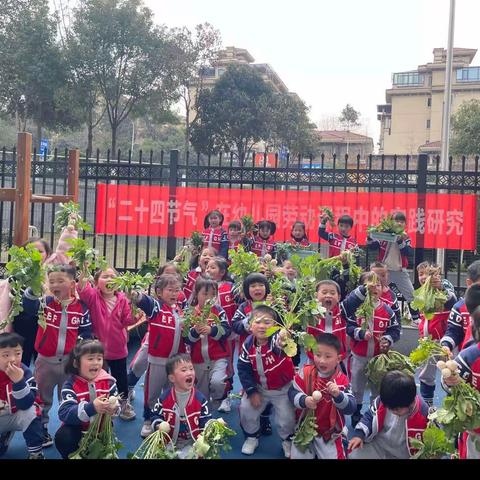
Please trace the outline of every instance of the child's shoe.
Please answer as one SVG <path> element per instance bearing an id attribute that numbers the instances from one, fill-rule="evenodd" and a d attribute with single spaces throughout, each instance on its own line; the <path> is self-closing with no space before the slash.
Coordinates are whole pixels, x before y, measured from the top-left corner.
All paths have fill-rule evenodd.
<path id="1" fill-rule="evenodd" d="M 152 432 L 153 434 L 153 429 L 151 423 L 151 421 L 147 420 L 145 420 L 141 430 L 140 436 L 143 438 L 147 438 Z"/>
<path id="2" fill-rule="evenodd" d="M 43 452 L 37 452 L 35 453 L 30 453 L 28 459 L 35 460 L 41 460 L 45 459 Z"/>
<path id="3" fill-rule="evenodd" d="M 285 458 L 290 458 L 291 454 L 291 448 L 292 446 L 291 441 L 287 440 L 283 440 L 285 441 L 282 441 L 282 446 Z"/>
<path id="4" fill-rule="evenodd" d="M 225 413 L 231 412 L 231 399 L 228 397 L 226 397 L 221 403 L 221 404 L 218 409 L 219 412 L 227 412 Z"/>
<path id="5" fill-rule="evenodd" d="M 241 452 L 246 455 L 252 455 L 255 451 L 258 446 L 259 443 L 258 438 L 254 437 L 247 437 L 242 447 Z"/>
<path id="6" fill-rule="evenodd" d="M 135 419 L 136 418 L 136 414 L 133 408 L 128 400 L 122 400 L 120 401 L 121 407 L 120 413 L 119 415 L 120 419 L 124 420 L 125 421 L 131 421 Z"/>

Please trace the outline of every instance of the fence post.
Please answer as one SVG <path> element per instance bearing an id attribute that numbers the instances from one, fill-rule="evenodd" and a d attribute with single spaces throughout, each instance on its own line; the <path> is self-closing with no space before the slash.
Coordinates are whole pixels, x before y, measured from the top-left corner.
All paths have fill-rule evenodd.
<path id="1" fill-rule="evenodd" d="M 176 201 L 177 174 L 178 170 L 179 150 L 170 150 L 170 164 L 169 166 L 170 170 L 169 181 L 169 206 Z M 167 250 L 166 254 L 167 260 L 171 260 L 175 257 L 176 251 L 175 223 L 170 221 L 170 215 L 167 215 L 168 219 L 168 229 L 167 246 Z M 169 208 L 167 208 L 168 213 Z"/>
<path id="2" fill-rule="evenodd" d="M 72 197 L 74 202 L 78 204 L 79 188 L 79 172 L 80 156 L 80 152 L 77 148 L 76 150 L 69 150 L 68 163 L 68 182 L 67 180 L 68 189 L 67 194 Z"/>
<path id="3" fill-rule="evenodd" d="M 420 212 L 425 213 L 426 204 L 427 182 L 428 155 L 424 154 L 420 154 L 418 158 L 417 173 L 417 219 Z M 414 263 L 414 275 L 415 281 L 414 285 L 416 289 L 420 286 L 418 278 L 418 274 L 416 269 L 417 265 L 424 261 L 424 231 L 419 233 L 419 224 L 417 224 Z"/>
<path id="4" fill-rule="evenodd" d="M 28 238 L 28 234 L 30 202 L 30 194 L 31 162 L 32 140 L 32 135 L 27 132 L 20 132 L 17 136 L 17 162 L 16 181 L 15 204 L 14 234 L 13 243 L 18 246 L 22 245 Z"/>

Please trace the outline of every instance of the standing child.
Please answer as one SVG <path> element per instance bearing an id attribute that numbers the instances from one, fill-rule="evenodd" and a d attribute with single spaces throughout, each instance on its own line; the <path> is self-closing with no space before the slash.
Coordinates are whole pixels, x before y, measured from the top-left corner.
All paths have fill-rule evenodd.
<path id="1" fill-rule="evenodd" d="M 353 437 L 350 441 L 348 447 L 351 452 L 350 459 L 408 459 L 417 451 L 411 447 L 410 439 L 422 439 L 424 431 L 428 424 L 428 406 L 417 393 L 414 376 L 398 371 L 390 371 L 385 374 L 380 385 L 380 396 L 376 398 L 368 410 L 357 424 L 354 431 Z"/>
<path id="2" fill-rule="evenodd" d="M 15 431 L 21 431 L 26 443 L 30 459 L 44 459 L 42 448 L 44 433 L 41 420 L 41 412 L 39 406 L 35 403 L 37 391 L 36 384 L 31 371 L 21 362 L 23 338 L 15 333 L 0 333 L 0 456 L 5 454 Z"/>
<path id="3" fill-rule="evenodd" d="M 228 256 L 228 250 L 229 242 L 227 232 L 222 227 L 224 216 L 219 210 L 213 210 L 207 214 L 204 220 L 204 229 L 202 233 L 203 241 L 203 248 L 209 247 L 213 247 L 218 255 L 227 258 Z"/>
<path id="4" fill-rule="evenodd" d="M 117 276 L 117 272 L 112 267 L 102 271 L 97 271 L 94 277 L 94 287 L 81 275 L 77 287 L 80 299 L 90 309 L 93 331 L 96 336 L 102 343 L 105 349 L 105 359 L 112 375 L 116 380 L 121 398 L 121 407 L 120 418 L 127 421 L 135 419 L 136 415 L 128 399 L 127 367 L 126 363 L 128 354 L 127 343 L 127 327 L 136 323 L 136 319 L 132 315 L 130 304 L 125 294 L 109 288 L 109 282 Z"/>
<path id="5" fill-rule="evenodd" d="M 306 248 L 310 247 L 310 243 L 306 234 L 306 227 L 304 222 L 300 221 L 296 221 L 293 225 L 291 231 L 291 238 L 288 243 L 294 246 L 299 247 Z"/>
<path id="6" fill-rule="evenodd" d="M 257 225 L 258 229 L 258 233 L 250 239 L 250 251 L 254 253 L 259 257 L 263 257 L 267 254 L 269 254 L 274 258 L 276 254 L 276 247 L 274 239 L 273 241 L 273 236 L 276 230 L 276 224 L 268 220 L 261 220 Z"/>
<path id="7" fill-rule="evenodd" d="M 377 277 L 377 283 L 369 285 L 368 289 L 373 300 L 374 311 L 372 317 L 367 320 L 356 316 L 357 309 L 366 300 L 367 287 L 362 285 L 349 294 L 342 304 L 347 320 L 347 333 L 351 338 L 350 346 L 351 352 L 349 369 L 353 392 L 357 402 L 357 410 L 352 416 L 352 427 L 356 424 L 361 417 L 364 392 L 367 380 L 365 369 L 367 363 L 375 356 L 388 351 L 394 342 L 399 340 L 401 332 L 401 326 L 398 322 L 393 311 L 380 299 L 382 292 L 382 286 Z M 368 272 L 363 275 L 363 282 L 371 282 L 376 276 L 373 272 Z M 372 390 L 372 395 L 376 394 Z"/>
<path id="8" fill-rule="evenodd" d="M 193 296 L 193 292 L 196 280 L 201 274 L 205 273 L 208 264 L 211 259 L 217 256 L 216 250 L 212 247 L 205 247 L 198 256 L 193 258 L 191 264 L 191 269 L 187 276 L 186 282 L 183 288 L 183 292 L 187 303 L 190 304 Z"/>
<path id="9" fill-rule="evenodd" d="M 118 415 L 120 408 L 117 402 L 109 404 L 109 397 L 118 395 L 115 379 L 103 369 L 104 361 L 104 348 L 101 342 L 97 340 L 89 339 L 78 343 L 70 353 L 69 360 L 65 368 L 65 372 L 70 375 L 63 385 L 58 415 L 63 424 L 55 434 L 55 445 L 63 459 L 68 459 L 69 455 L 77 450 L 83 434 L 88 429 L 90 421 L 96 414 L 103 414 Z"/>
<path id="10" fill-rule="evenodd" d="M 71 351 L 74 347 L 79 337 L 84 339 L 92 337 L 90 315 L 87 306 L 75 297 L 75 268 L 68 265 L 54 265 L 48 273 L 48 289 L 54 295 L 43 297 L 44 304 L 43 313 L 46 324 L 45 328 L 38 328 L 35 345 L 38 355 L 35 364 L 35 376 L 40 397 L 43 403 L 42 418 L 45 435 L 44 447 L 52 445 L 53 441 L 48 433 L 49 412 L 53 401 L 53 392 L 56 385 L 59 396 L 63 384 L 66 378 L 65 367 Z M 25 292 L 23 300 L 24 311 L 31 315 L 37 315 L 41 300 L 35 296 L 29 287 Z"/>
<path id="11" fill-rule="evenodd" d="M 323 214 L 321 217 L 321 222 L 318 231 L 319 238 L 325 240 L 330 244 L 328 257 L 332 257 L 340 255 L 344 251 L 357 247 L 356 239 L 350 235 L 351 230 L 353 227 L 353 219 L 348 215 L 342 215 L 338 220 L 337 224 L 339 233 L 327 232 L 326 229 L 326 225 L 329 218 L 327 214 Z"/>
<path id="12" fill-rule="evenodd" d="M 178 453 L 179 458 L 185 458 L 189 456 L 194 442 L 202 432 L 207 422 L 211 417 L 208 407 L 208 401 L 204 396 L 195 386 L 195 370 L 189 355 L 182 353 L 170 357 L 166 364 L 166 374 L 169 381 L 172 386 L 164 390 L 155 404 L 151 413 L 153 430 L 158 428 L 161 422 L 165 421 L 169 423 L 172 442 Z"/>
<path id="13" fill-rule="evenodd" d="M 251 325 L 251 334 L 244 342 L 237 366 L 241 383 L 244 391 L 240 405 L 240 425 L 245 434 L 246 439 L 242 447 L 242 453 L 252 456 L 258 445 L 258 436 L 260 432 L 260 417 L 265 408 L 269 403 L 273 405 L 278 434 L 282 440 L 282 447 L 286 458 L 290 457 L 291 442 L 290 438 L 293 433 L 295 424 L 295 417 L 294 410 L 288 398 L 288 393 L 294 374 L 294 368 L 291 358 L 285 355 L 282 349 L 284 339 L 281 333 L 277 332 L 267 337 L 267 330 L 280 322 L 278 315 L 273 309 L 265 305 L 257 305 L 252 312 Z"/>
<path id="14" fill-rule="evenodd" d="M 419 336 L 425 338 L 431 337 L 434 340 L 438 341 L 443 337 L 446 331 L 448 318 L 451 310 L 457 300 L 454 291 L 444 288 L 440 274 L 435 273 L 431 279 L 431 286 L 435 289 L 440 290 L 444 290 L 447 296 L 447 299 L 441 311 L 435 313 L 430 320 L 426 319 L 423 313 L 420 313 Z M 420 393 L 429 406 L 433 406 L 433 401 L 435 389 L 435 384 L 437 369 L 435 360 L 431 357 L 426 363 L 419 373 L 420 387 Z M 420 284 L 423 285 L 429 276 L 429 272 L 432 269 L 439 271 L 438 267 L 428 262 L 422 262 L 417 267 L 418 276 Z"/>
<path id="15" fill-rule="evenodd" d="M 344 415 L 351 415 L 356 410 L 356 401 L 350 390 L 349 380 L 339 367 L 342 359 L 340 352 L 340 343 L 337 337 L 330 333 L 322 333 L 316 337 L 317 347 L 313 357 L 313 364 L 304 365 L 303 369 L 297 373 L 289 390 L 289 398 L 296 408 L 303 409 L 302 420 L 306 413 L 306 409 L 315 410 L 317 435 L 303 453 L 293 442 L 290 459 L 346 459 L 346 454 L 343 443 L 347 438 L 347 431 Z M 321 396 L 317 394 L 312 396 L 313 391 L 320 392 Z"/>
<path id="16" fill-rule="evenodd" d="M 132 299 L 146 315 L 149 323 L 148 364 L 145 380 L 144 413 L 144 424 L 140 435 L 145 438 L 152 432 L 150 416 L 153 407 L 162 390 L 168 386 L 168 380 L 165 367 L 169 357 L 178 353 L 182 353 L 186 351 L 182 335 L 182 317 L 183 313 L 176 303 L 181 287 L 180 281 L 176 275 L 165 275 L 156 279 L 155 290 L 158 294 L 158 300 L 144 294 L 131 294 Z"/>
<path id="17" fill-rule="evenodd" d="M 237 251 L 240 244 L 245 245 L 245 237 L 243 232 L 243 228 L 241 222 L 237 220 L 233 220 L 235 221 L 230 222 L 228 226 L 228 237 L 229 243 L 228 250 L 233 250 Z"/>
<path id="18" fill-rule="evenodd" d="M 392 309 L 399 324 L 401 324 L 401 318 L 402 320 L 401 312 L 397 296 L 392 290 L 389 286 L 389 275 L 388 270 L 385 264 L 377 261 L 378 262 L 373 262 L 370 266 L 370 271 L 376 274 L 381 283 L 382 289 L 382 293 L 379 299 L 382 301 Z"/>
<path id="19" fill-rule="evenodd" d="M 217 304 L 218 298 L 218 289 L 217 284 L 214 280 L 201 277 L 197 280 L 192 303 L 196 314 L 201 314 L 206 302 L 212 300 L 216 303 L 210 308 L 210 313 L 218 318 L 219 324 L 209 317 L 207 325 L 193 325 L 189 330 L 186 341 L 191 345 L 191 356 L 195 369 L 195 374 L 197 381 L 197 387 L 207 399 L 211 402 L 212 410 L 217 408 L 226 396 L 227 390 L 227 373 L 230 354 L 230 346 L 228 340 L 230 333 L 230 326 L 224 310 Z"/>

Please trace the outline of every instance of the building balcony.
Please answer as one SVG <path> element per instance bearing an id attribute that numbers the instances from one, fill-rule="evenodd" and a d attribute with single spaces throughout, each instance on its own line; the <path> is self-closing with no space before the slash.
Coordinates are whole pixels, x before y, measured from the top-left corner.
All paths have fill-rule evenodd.
<path id="1" fill-rule="evenodd" d="M 417 71 L 410 71 L 408 72 L 404 72 L 394 73 L 392 76 L 392 84 L 394 88 L 397 87 L 423 86 L 425 82 L 425 76 Z"/>
<path id="2" fill-rule="evenodd" d="M 480 82 L 480 67 L 467 67 L 461 68 L 456 70 L 456 79 L 458 83 Z"/>

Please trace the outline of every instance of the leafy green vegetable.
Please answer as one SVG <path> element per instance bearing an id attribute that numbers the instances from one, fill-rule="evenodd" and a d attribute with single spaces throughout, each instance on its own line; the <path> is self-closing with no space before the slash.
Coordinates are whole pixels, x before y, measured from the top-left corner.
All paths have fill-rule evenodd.
<path id="1" fill-rule="evenodd" d="M 11 323 L 16 316 L 23 311 L 23 292 L 27 287 L 31 288 L 34 295 L 38 297 L 42 297 L 42 286 L 45 281 L 45 270 L 42 261 L 42 257 L 39 251 L 35 248 L 33 244 L 29 244 L 25 247 L 12 246 L 8 251 L 10 258 L 6 265 L 6 271 L 9 278 L 11 306 L 7 316 L 0 324 L 1 329 L 5 328 L 8 323 Z M 45 321 L 43 318 L 43 306 L 40 304 L 39 315 L 39 324 L 45 327 Z"/>
<path id="2" fill-rule="evenodd" d="M 415 372 L 415 367 L 412 363 L 409 358 L 395 351 L 391 350 L 386 353 L 375 356 L 368 362 L 365 368 L 365 373 L 369 382 L 378 390 L 380 386 L 381 381 L 386 373 L 393 370 L 398 370 L 410 375 L 414 376 Z"/>
<path id="3" fill-rule="evenodd" d="M 70 201 L 64 204 L 59 202 L 60 209 L 56 212 L 55 217 L 55 227 L 58 232 L 62 230 L 69 225 L 73 225 L 76 230 L 82 229 L 85 231 L 91 231 L 91 226 L 84 221 L 80 215 L 80 209 L 79 204 L 72 201 Z"/>
<path id="4" fill-rule="evenodd" d="M 432 287 L 431 282 L 434 275 L 438 274 L 439 269 L 431 268 L 427 272 L 427 277 L 423 285 L 414 291 L 414 298 L 411 304 L 411 308 L 418 310 L 423 313 L 426 320 L 430 320 L 434 315 L 437 312 L 444 310 L 444 305 L 448 298 L 448 297 L 445 291 Z"/>
<path id="5" fill-rule="evenodd" d="M 379 281 L 377 275 L 372 272 L 370 278 L 366 283 L 366 297 L 364 301 L 356 311 L 355 313 L 356 317 L 362 319 L 362 324 L 361 329 L 365 332 L 368 328 L 369 322 L 373 320 L 374 313 L 375 307 L 374 299 L 371 294 L 369 287 L 373 285 L 377 285 Z"/>
<path id="6" fill-rule="evenodd" d="M 440 344 L 439 342 L 434 341 L 430 338 L 424 338 L 419 338 L 419 343 L 415 350 L 410 353 L 409 357 L 412 363 L 417 367 L 428 361 L 430 358 L 434 358 L 436 360 L 444 359 L 448 359 L 448 355 Z"/>
<path id="7" fill-rule="evenodd" d="M 390 233 L 398 235 L 402 235 L 405 231 L 404 227 L 396 222 L 391 214 L 390 214 L 385 217 L 383 217 L 378 225 L 374 226 L 370 226 L 367 230 L 368 234 L 378 232 Z"/>
<path id="8" fill-rule="evenodd" d="M 220 332 L 224 333 L 224 330 L 221 324 L 220 318 L 211 311 L 212 308 L 215 303 L 215 299 L 208 299 L 205 303 L 200 313 L 197 312 L 195 307 L 192 306 L 184 311 L 184 319 L 182 329 L 182 336 L 187 338 L 190 329 L 196 326 L 205 326 L 210 324 L 209 320 L 214 322 L 214 323 L 218 328 Z M 204 337 L 201 334 L 200 338 Z"/>
<path id="9" fill-rule="evenodd" d="M 316 419 L 315 410 L 308 409 L 308 410 L 296 431 L 294 436 L 292 440 L 299 450 L 304 452 L 317 435 L 317 431 L 318 427 L 316 423 Z"/>
<path id="10" fill-rule="evenodd" d="M 173 459 L 177 458 L 177 453 L 174 448 L 172 440 L 170 436 L 159 428 L 145 439 L 137 450 L 133 454 L 129 454 L 127 458 L 134 459 L 158 460 L 165 459 Z"/>
<path id="11" fill-rule="evenodd" d="M 109 288 L 124 292 L 125 293 L 140 293 L 143 291 L 148 289 L 151 284 L 153 280 L 153 276 L 149 273 L 142 275 L 137 274 L 132 272 L 125 272 L 125 273 L 114 278 L 109 281 L 108 286 Z M 136 316 L 138 308 L 132 303 L 131 305 L 132 315 Z"/>
<path id="12" fill-rule="evenodd" d="M 236 432 L 228 427 L 226 423 L 222 418 L 208 420 L 202 433 L 199 435 L 194 443 L 192 450 L 192 458 L 213 459 L 220 459 L 220 454 L 221 450 L 230 451 L 231 447 L 228 438 L 236 435 Z"/>
<path id="13" fill-rule="evenodd" d="M 243 228 L 243 233 L 246 235 L 250 234 L 254 229 L 255 223 L 252 216 L 250 215 L 243 215 L 240 220 L 242 224 Z"/>
<path id="14" fill-rule="evenodd" d="M 423 433 L 422 440 L 414 438 L 409 438 L 409 441 L 412 448 L 417 449 L 417 452 L 410 458 L 415 459 L 438 459 L 448 454 L 454 453 L 455 449 L 452 440 L 448 440 L 444 431 L 436 426 L 431 421 Z"/>
<path id="15" fill-rule="evenodd" d="M 203 238 L 201 233 L 197 231 L 193 231 L 191 235 L 190 242 L 193 247 L 196 251 L 199 254 L 201 250 L 203 245 Z"/>
<path id="16" fill-rule="evenodd" d="M 328 221 L 331 227 L 333 227 L 335 226 L 334 217 L 332 210 L 327 207 L 321 207 L 321 212 L 328 217 Z"/>
<path id="17" fill-rule="evenodd" d="M 260 272 L 261 268 L 261 264 L 258 256 L 251 252 L 246 252 L 242 244 L 240 244 L 237 251 L 231 249 L 228 253 L 231 263 L 228 269 L 229 273 L 234 277 L 235 290 L 240 293 L 242 292 L 242 285 L 245 278 L 251 273 Z"/>
<path id="18" fill-rule="evenodd" d="M 88 275 L 98 270 L 105 270 L 107 267 L 107 263 L 104 257 L 99 255 L 98 250 L 91 247 L 86 240 L 75 238 L 65 240 L 73 246 L 66 252 L 67 256 L 71 257 L 84 275 Z"/>
<path id="19" fill-rule="evenodd" d="M 153 276 L 155 276 L 160 266 L 161 261 L 160 258 L 156 257 L 142 263 L 140 269 L 138 270 L 138 274 L 142 276 L 144 276 L 148 273 Z"/>

